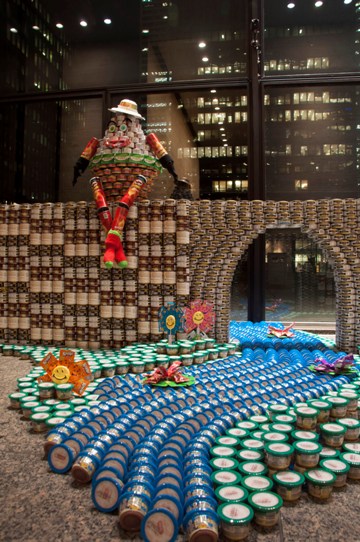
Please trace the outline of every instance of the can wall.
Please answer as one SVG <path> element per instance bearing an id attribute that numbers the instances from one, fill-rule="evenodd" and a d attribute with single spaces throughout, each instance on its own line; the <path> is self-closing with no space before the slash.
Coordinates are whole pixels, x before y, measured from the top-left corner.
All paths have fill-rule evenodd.
<path id="1" fill-rule="evenodd" d="M 158 310 L 169 300 L 183 307 L 192 299 L 201 298 L 213 302 L 217 316 L 215 337 L 218 342 L 227 342 L 230 313 L 230 299 L 231 285 L 236 265 L 254 239 L 269 228 L 298 227 L 317 243 L 333 266 L 336 289 L 336 340 L 339 348 L 352 352 L 360 342 L 360 331 L 357 324 L 360 320 L 360 225 L 359 213 L 360 200 L 277 201 L 190 201 L 158 200 L 137 203 L 130 209 L 125 229 L 124 244 L 129 264 L 126 270 L 107 270 L 101 266 L 102 234 L 94 205 L 88 202 L 23 205 L 0 205 L 0 341 L 10 343 L 53 344 L 94 348 L 116 348 L 135 341 L 157 341 L 161 336 L 158 327 Z"/>

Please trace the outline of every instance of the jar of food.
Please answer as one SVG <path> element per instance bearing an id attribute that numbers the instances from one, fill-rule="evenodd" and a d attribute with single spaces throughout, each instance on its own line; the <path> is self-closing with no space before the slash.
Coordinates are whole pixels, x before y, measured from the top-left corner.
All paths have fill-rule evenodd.
<path id="1" fill-rule="evenodd" d="M 351 418 L 342 418 L 338 420 L 338 424 L 346 428 L 346 432 L 344 438 L 345 441 L 356 441 L 359 439 L 360 433 L 360 423 L 357 419 Z"/>
<path id="2" fill-rule="evenodd" d="M 248 492 L 245 488 L 238 485 L 221 485 L 215 490 L 215 494 L 218 502 L 223 503 L 237 503 L 242 502 L 247 500 L 248 496 Z"/>
<path id="3" fill-rule="evenodd" d="M 305 479 L 302 473 L 292 471 L 283 471 L 273 474 L 273 480 L 276 485 L 276 491 L 282 498 L 286 502 L 293 503 L 299 500 L 302 492 L 302 487 L 304 483 Z"/>
<path id="4" fill-rule="evenodd" d="M 346 452 L 340 455 L 341 459 L 348 463 L 350 466 L 348 473 L 348 480 L 356 481 L 360 481 L 360 453 Z"/>
<path id="5" fill-rule="evenodd" d="M 255 423 L 259 426 L 264 423 L 266 423 L 269 421 L 268 416 L 264 415 L 257 414 L 255 415 L 250 416 L 249 420 Z"/>
<path id="6" fill-rule="evenodd" d="M 73 398 L 73 391 L 74 385 L 70 383 L 65 383 L 67 384 L 62 384 L 56 385 L 56 397 L 61 401 L 67 401 Z"/>
<path id="7" fill-rule="evenodd" d="M 334 396 L 329 396 L 331 397 L 327 397 L 327 401 L 330 402 L 331 406 L 330 415 L 331 418 L 336 418 L 336 419 L 345 417 L 347 412 L 347 407 L 349 403 L 349 400 L 344 397 Z"/>
<path id="8" fill-rule="evenodd" d="M 224 436 L 216 437 L 215 441 L 217 445 L 221 445 L 228 446 L 235 448 L 239 448 L 240 442 L 241 442 L 239 438 L 233 436 L 227 435 Z"/>
<path id="9" fill-rule="evenodd" d="M 295 463 L 303 468 L 310 469 L 316 467 L 318 464 L 322 447 L 320 444 L 314 441 L 295 441 L 293 445 L 295 453 Z"/>
<path id="10" fill-rule="evenodd" d="M 31 414 L 32 416 L 33 410 L 34 408 L 40 406 L 40 402 L 38 401 L 25 401 L 21 403 L 21 407 L 23 416 L 27 419 L 30 419 Z"/>
<path id="11" fill-rule="evenodd" d="M 192 355 L 193 357 L 193 364 L 196 365 L 201 364 L 205 362 L 205 356 L 204 351 L 197 351 Z"/>
<path id="12" fill-rule="evenodd" d="M 46 412 L 36 412 L 38 413 L 33 413 L 30 417 L 32 429 L 34 432 L 39 433 L 46 432 L 48 429 L 46 423 L 46 422 L 51 416 L 51 414 Z"/>
<path id="13" fill-rule="evenodd" d="M 248 475 L 242 479 L 241 484 L 249 493 L 256 491 L 272 491 L 273 483 L 271 479 L 265 476 L 260 475 L 256 476 L 252 475 Z"/>
<path id="14" fill-rule="evenodd" d="M 345 452 L 356 453 L 360 453 L 360 442 L 344 442 L 343 445 L 343 451 Z"/>
<path id="15" fill-rule="evenodd" d="M 258 428 L 258 424 L 252 421 L 248 420 L 241 420 L 243 421 L 236 422 L 235 427 L 242 429 L 243 429 L 249 432 L 254 430 Z"/>
<path id="16" fill-rule="evenodd" d="M 344 437 L 347 430 L 346 427 L 342 426 L 338 423 L 332 423 L 330 422 L 325 424 L 321 424 L 320 428 L 322 441 L 327 446 L 336 448 L 340 448 L 344 441 Z"/>
<path id="17" fill-rule="evenodd" d="M 326 423 L 329 420 L 331 407 L 331 403 L 328 401 L 324 399 L 316 399 L 311 401 L 310 402 L 309 400 L 308 405 L 315 408 L 319 411 L 317 418 L 317 422 L 318 424 L 322 423 Z"/>
<path id="18" fill-rule="evenodd" d="M 282 442 L 283 443 L 288 441 L 290 436 L 286 435 L 288 434 L 271 431 L 264 433 L 262 438 L 266 445 L 267 444 L 278 442 Z"/>
<path id="19" fill-rule="evenodd" d="M 290 424 L 285 423 L 281 422 L 275 422 L 270 424 L 269 428 L 269 432 L 273 432 L 285 434 L 289 436 L 293 430 L 293 426 Z"/>
<path id="20" fill-rule="evenodd" d="M 340 451 L 336 449 L 325 446 L 324 445 L 320 453 L 320 460 L 325 459 L 333 458 L 333 459 L 340 456 Z"/>
<path id="21" fill-rule="evenodd" d="M 208 542 L 217 542 L 219 533 L 218 532 L 218 517 L 216 513 L 210 510 L 193 510 L 186 515 L 183 521 L 183 526 L 186 534 L 186 538 L 189 542 L 193 542 L 206 540 Z"/>
<path id="22" fill-rule="evenodd" d="M 39 399 L 42 401 L 56 397 L 55 396 L 55 384 L 52 382 L 39 382 L 38 385 L 39 395 Z"/>
<path id="23" fill-rule="evenodd" d="M 235 448 L 233 448 L 225 446 L 215 446 L 210 449 L 210 453 L 214 458 L 216 457 L 233 458 L 235 459 L 236 452 Z"/>
<path id="24" fill-rule="evenodd" d="M 130 368 L 130 364 L 128 361 L 124 360 L 120 360 L 116 362 L 115 372 L 119 375 L 127 374 L 128 373 Z"/>
<path id="25" fill-rule="evenodd" d="M 282 498 L 278 495 L 272 492 L 263 491 L 265 492 L 255 492 L 250 495 L 248 501 L 250 505 L 254 510 L 254 522 L 261 528 L 267 529 L 275 527 L 278 523 L 280 515 L 280 510 L 283 504 Z"/>
<path id="26" fill-rule="evenodd" d="M 289 469 L 294 451 L 294 447 L 286 443 L 283 443 L 271 443 L 265 446 L 266 458 L 267 465 L 270 469 L 279 470 L 284 470 Z"/>
<path id="27" fill-rule="evenodd" d="M 9 405 L 11 409 L 15 409 L 20 410 L 21 408 L 21 400 L 22 400 L 27 397 L 27 394 L 26 394 L 22 392 L 15 392 L 13 393 L 8 395 L 8 396 L 10 400 L 10 405 Z"/>
<path id="28" fill-rule="evenodd" d="M 359 397 L 357 392 L 353 390 L 349 390 L 343 389 L 339 392 L 338 391 L 338 396 L 346 399 L 349 401 L 347 407 L 347 411 L 348 413 L 357 410 L 358 402 Z"/>
<path id="29" fill-rule="evenodd" d="M 319 410 L 313 407 L 303 405 L 305 406 L 295 408 L 296 418 L 296 424 L 298 428 L 310 431 L 316 429 L 318 414 L 319 416 Z"/>
<path id="30" fill-rule="evenodd" d="M 274 416 L 273 417 L 273 423 L 281 423 L 292 424 L 292 425 L 296 423 L 296 416 L 293 416 L 289 414 L 278 414 Z"/>
<path id="31" fill-rule="evenodd" d="M 149 508 L 150 504 L 150 499 L 144 495 L 126 492 L 121 495 L 119 507 L 119 523 L 121 528 L 129 532 L 140 532 L 141 523 Z"/>
<path id="32" fill-rule="evenodd" d="M 334 484 L 334 488 L 343 488 L 346 484 L 347 478 L 347 474 L 350 468 L 349 464 L 342 460 L 338 458 L 334 459 L 335 458 L 328 458 L 320 460 L 320 467 L 331 472 L 336 476 Z"/>
<path id="33" fill-rule="evenodd" d="M 175 355 L 179 354 L 179 346 L 177 343 L 173 343 L 171 344 L 167 343 L 166 346 L 166 354 L 169 356 Z"/>
<path id="34" fill-rule="evenodd" d="M 241 503 L 235 503 L 233 504 L 225 503 L 220 505 L 217 511 L 220 520 L 222 531 L 222 538 L 226 541 L 233 542 L 243 540 L 247 538 L 250 532 L 251 525 L 251 521 L 254 515 L 253 511 L 248 505 Z"/>
<path id="35" fill-rule="evenodd" d="M 161 507 L 160 504 L 154 507 L 150 510 L 142 521 L 141 526 L 141 537 L 148 542 L 174 542 L 178 534 L 179 525 L 176 517 L 171 510 L 166 507 Z M 161 498 L 162 503 L 166 502 L 166 498 Z"/>
<path id="36" fill-rule="evenodd" d="M 235 485 L 240 483 L 241 479 L 242 478 L 240 474 L 235 471 L 227 470 L 217 470 L 211 475 L 211 479 L 213 483 L 215 488 L 220 486 L 221 485 L 227 484 Z"/>
<path id="37" fill-rule="evenodd" d="M 184 354 L 183 356 L 182 354 L 180 358 L 183 366 L 189 366 L 193 364 L 193 355 L 191 354 Z"/>
<path id="38" fill-rule="evenodd" d="M 327 470 L 318 468 L 307 471 L 305 474 L 307 489 L 310 496 L 316 501 L 321 503 L 328 500 L 332 492 L 334 485 L 336 477 L 333 473 Z"/>

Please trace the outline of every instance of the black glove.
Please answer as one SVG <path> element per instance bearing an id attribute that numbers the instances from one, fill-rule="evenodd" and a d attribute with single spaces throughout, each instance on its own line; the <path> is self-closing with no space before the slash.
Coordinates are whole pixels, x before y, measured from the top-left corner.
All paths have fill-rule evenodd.
<path id="1" fill-rule="evenodd" d="M 74 166 L 74 173 L 72 185 L 75 186 L 76 183 L 79 176 L 81 176 L 86 170 L 88 166 L 89 162 L 90 161 L 82 157 L 80 157 Z"/>

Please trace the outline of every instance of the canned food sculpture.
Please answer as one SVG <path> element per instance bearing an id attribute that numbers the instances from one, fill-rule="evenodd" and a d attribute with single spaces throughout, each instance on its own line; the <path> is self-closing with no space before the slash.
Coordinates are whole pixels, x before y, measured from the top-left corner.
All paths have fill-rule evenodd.
<path id="1" fill-rule="evenodd" d="M 146 199 L 149 193 L 154 180 L 163 167 L 167 169 L 172 176 L 176 187 L 188 186 L 188 181 L 180 180 L 175 171 L 173 161 L 154 133 L 150 133 L 145 136 L 141 126 L 140 119 L 144 120 L 138 111 L 136 102 L 125 98 L 117 106 L 110 109 L 113 115 L 102 139 L 91 138 L 74 167 L 73 186 L 79 177 L 89 166 L 96 176 L 90 182 L 98 212 L 99 218 L 106 232 L 104 263 L 107 268 L 111 268 L 115 265 L 121 268 L 128 267 L 122 244 L 122 234 L 129 209 L 136 199 Z M 113 218 L 107 202 L 118 202 L 118 207 Z"/>

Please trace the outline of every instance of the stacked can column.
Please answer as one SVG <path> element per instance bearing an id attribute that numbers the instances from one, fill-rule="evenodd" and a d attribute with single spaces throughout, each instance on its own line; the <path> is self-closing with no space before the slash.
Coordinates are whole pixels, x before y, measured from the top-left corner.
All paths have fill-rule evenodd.
<path id="1" fill-rule="evenodd" d="M 7 342 L 8 338 L 8 319 L 7 315 L 8 307 L 7 288 L 8 266 L 8 247 L 7 243 L 8 225 L 8 205 L 0 205 L 0 341 Z"/>
<path id="2" fill-rule="evenodd" d="M 353 201 L 352 199 L 346 218 L 347 222 L 351 227 L 352 235 L 356 238 L 352 240 L 351 244 L 354 250 L 354 256 L 351 261 L 351 268 L 353 273 L 356 299 L 355 309 L 356 313 L 355 330 L 355 346 L 360 345 L 360 199 Z M 348 202 L 347 207 L 348 209 Z"/>
<path id="3" fill-rule="evenodd" d="M 139 342 L 146 342 L 150 341 L 150 297 L 149 293 L 150 277 L 150 233 L 149 200 L 145 200 L 138 204 L 138 291 L 138 338 Z"/>
<path id="4" fill-rule="evenodd" d="M 176 211 L 175 200 L 169 199 L 164 201 L 163 212 L 163 288 L 162 294 L 163 292 L 164 303 L 175 303 L 176 295 Z"/>
<path id="5" fill-rule="evenodd" d="M 138 227 L 137 223 L 138 217 L 138 208 L 136 204 L 130 207 L 126 221 L 124 239 L 124 249 L 127 257 L 128 267 L 122 271 L 122 276 L 124 280 L 123 286 L 119 292 L 123 297 L 119 298 L 119 303 L 124 305 L 124 336 L 126 344 L 130 344 L 137 341 L 137 312 L 138 292 L 137 288 L 138 282 Z M 118 318 L 118 334 L 120 338 L 117 342 L 121 345 L 122 339 L 122 322 Z"/>
<path id="6" fill-rule="evenodd" d="M 30 342 L 30 249 L 29 245 L 30 241 L 30 211 L 31 207 L 28 203 L 20 206 L 19 213 L 19 232 L 18 243 L 19 247 L 18 276 L 19 327 L 18 332 L 18 336 L 20 344 L 26 344 Z"/>
<path id="7" fill-rule="evenodd" d="M 211 204 L 210 200 L 203 200 L 195 203 L 198 208 L 198 213 L 195 214 L 195 225 L 198 225 L 197 230 L 199 235 L 193 236 L 191 233 L 191 241 L 196 239 L 196 244 L 191 244 L 190 248 L 189 259 L 190 259 L 189 266 L 193 275 L 191 282 L 191 300 L 203 298 L 203 290 L 205 285 L 206 277 L 209 265 L 211 250 L 211 245 L 213 238 L 212 229 L 213 227 L 211 209 Z"/>
<path id="8" fill-rule="evenodd" d="M 76 204 L 73 202 L 67 202 L 65 205 L 64 216 L 65 219 L 64 228 L 64 307 L 65 345 L 71 347 L 75 347 L 77 338 L 76 331 L 76 284 L 75 261 L 75 249 L 74 236 L 76 220 Z"/>
<path id="9" fill-rule="evenodd" d="M 150 206 L 150 284 L 149 288 L 150 300 L 150 329 L 152 341 L 158 341 L 161 336 L 158 323 L 159 319 L 159 310 L 164 304 L 164 300 L 162 291 L 163 277 L 163 218 L 162 214 L 163 208 L 163 200 L 153 200 Z"/>
<path id="10" fill-rule="evenodd" d="M 19 249 L 18 245 L 19 227 L 19 205 L 15 204 L 11 204 L 9 207 L 8 216 L 8 235 L 7 239 L 8 247 L 8 281 L 7 286 L 8 308 L 8 339 L 10 343 L 17 343 L 18 341 L 19 305 L 18 288 L 18 269 Z"/>
<path id="11" fill-rule="evenodd" d="M 88 329 L 89 349 L 100 349 L 100 262 L 100 226 L 96 211 L 95 204 L 89 204 L 88 250 L 88 321 L 89 325 Z"/>
<path id="12" fill-rule="evenodd" d="M 64 204 L 60 203 L 56 203 L 53 207 L 52 242 L 52 290 L 51 299 L 53 311 L 53 341 L 54 345 L 60 346 L 64 344 L 65 337 L 64 326 L 65 328 L 64 311 L 64 244 L 65 240 L 64 233 L 64 227 L 65 215 Z"/>
<path id="13" fill-rule="evenodd" d="M 100 273 L 100 340 L 102 348 L 112 348 L 112 342 L 113 338 L 112 331 L 112 316 L 113 294 L 113 270 L 108 270 L 104 268 L 101 268 Z"/>
<path id="14" fill-rule="evenodd" d="M 41 342 L 41 305 L 40 301 L 41 285 L 40 274 L 41 260 L 40 256 L 41 238 L 41 204 L 32 204 L 30 212 L 30 304 L 31 308 L 30 315 L 30 322 L 31 326 L 30 335 L 32 344 L 37 344 Z"/>
<path id="15" fill-rule="evenodd" d="M 52 245 L 53 237 L 52 233 L 53 219 L 53 203 L 46 203 L 42 205 L 41 214 L 41 234 L 40 257 L 40 263 L 39 276 L 41 280 L 40 290 L 41 320 L 41 342 L 45 345 L 51 345 L 53 341 L 53 318 L 52 295 L 53 280 L 52 271 L 53 264 L 52 259 Z"/>
<path id="16" fill-rule="evenodd" d="M 75 239 L 75 269 L 76 291 L 76 343 L 78 347 L 84 348 L 88 348 L 88 263 L 88 206 L 87 202 L 78 202 L 76 210 Z"/>
<path id="17" fill-rule="evenodd" d="M 199 210 L 199 201 L 194 201 L 196 202 L 191 202 L 189 214 L 190 224 L 190 247 L 191 247 L 189 256 L 190 260 L 190 294 L 193 299 L 196 299 L 200 297 L 200 293 L 197 289 L 198 285 L 196 280 L 197 278 L 197 270 L 193 263 L 198 256 L 197 251 L 192 249 L 199 246 L 201 242 L 203 233 L 201 225 L 201 220 Z"/>
<path id="18" fill-rule="evenodd" d="M 191 204 L 189 200 L 179 200 L 177 204 L 176 227 L 177 228 L 176 235 L 176 305 L 183 307 L 189 304 L 190 298 L 190 276 L 189 272 L 190 258 L 190 206 Z"/>

